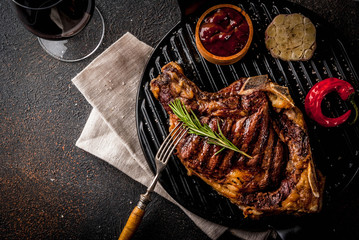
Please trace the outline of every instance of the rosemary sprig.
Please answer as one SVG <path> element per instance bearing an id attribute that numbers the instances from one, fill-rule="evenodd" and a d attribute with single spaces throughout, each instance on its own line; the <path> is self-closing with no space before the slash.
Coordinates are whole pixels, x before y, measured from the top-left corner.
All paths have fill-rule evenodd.
<path id="1" fill-rule="evenodd" d="M 240 150 L 230 141 L 226 138 L 220 128 L 220 127 L 217 121 L 218 132 L 214 132 L 209 126 L 208 124 L 202 124 L 192 110 L 190 114 L 184 105 L 178 98 L 172 102 L 169 105 L 173 112 L 179 119 L 187 127 L 190 134 L 195 134 L 204 137 L 208 138 L 208 143 L 211 144 L 217 145 L 222 147 L 216 154 L 220 153 L 225 148 L 235 151 L 249 158 L 253 158 L 251 156 Z"/>

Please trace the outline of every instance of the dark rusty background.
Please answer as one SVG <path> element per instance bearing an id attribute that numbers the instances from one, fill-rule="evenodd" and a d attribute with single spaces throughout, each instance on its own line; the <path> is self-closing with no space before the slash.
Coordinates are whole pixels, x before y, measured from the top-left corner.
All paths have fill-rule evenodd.
<path id="1" fill-rule="evenodd" d="M 127 31 L 131 32 L 141 40 L 154 47 L 160 40 L 179 20 L 179 11 L 176 0 L 156 0 L 147 1 L 116 0 L 96 1 L 104 16 L 107 27 L 103 44 L 94 56 L 81 62 L 75 63 L 60 62 L 52 58 L 43 51 L 34 36 L 27 32 L 16 18 L 11 8 L 10 0 L 1 0 L 0 5 L 0 192 L 0 239 L 117 239 L 129 215 L 145 188 L 105 162 L 75 147 L 75 143 L 80 134 L 91 111 L 91 107 L 70 80 L 100 53 Z M 298 239 L 313 239 L 317 236 L 335 239 L 359 239 L 359 175 L 324 218 L 309 223 L 304 231 L 297 233 Z M 154 198 L 134 239 L 209 239 L 186 216 L 179 208 L 154 194 Z M 327 20 L 333 27 L 333 31 L 339 31 L 351 51 L 353 60 L 357 61 L 359 52 L 359 3 L 352 0 L 291 0 L 314 11 Z M 227 233 L 219 239 L 235 239 Z"/>

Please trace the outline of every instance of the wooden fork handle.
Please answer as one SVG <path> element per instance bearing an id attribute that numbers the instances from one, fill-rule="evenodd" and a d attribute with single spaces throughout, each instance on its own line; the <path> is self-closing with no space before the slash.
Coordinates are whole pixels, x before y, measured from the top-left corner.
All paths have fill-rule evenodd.
<path id="1" fill-rule="evenodd" d="M 140 224 L 145 212 L 145 210 L 140 208 L 137 205 L 133 210 L 131 214 L 128 219 L 126 224 L 122 231 L 121 236 L 120 234 L 119 240 L 127 240 L 131 239 L 133 235 L 136 231 L 138 227 Z"/>
<path id="2" fill-rule="evenodd" d="M 150 197 L 149 192 L 145 193 L 147 194 L 142 194 L 140 198 L 140 200 L 135 208 L 134 208 L 129 217 L 126 224 L 123 229 L 118 240 L 130 240 L 136 231 L 140 224 L 143 217 L 145 213 L 145 209 L 147 205 L 151 200 Z"/>

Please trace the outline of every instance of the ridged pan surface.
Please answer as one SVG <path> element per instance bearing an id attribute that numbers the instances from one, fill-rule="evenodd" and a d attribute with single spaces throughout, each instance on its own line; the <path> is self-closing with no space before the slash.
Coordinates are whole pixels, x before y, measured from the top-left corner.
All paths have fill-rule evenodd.
<path id="1" fill-rule="evenodd" d="M 194 35 L 196 22 L 205 9 L 199 9 L 196 13 L 185 18 L 166 35 L 155 49 L 144 72 L 142 81 L 139 87 L 136 110 L 137 129 L 141 146 L 147 161 L 153 171 L 155 171 L 154 157 L 160 145 L 168 133 L 168 119 L 167 114 L 159 103 L 153 96 L 150 90 L 149 82 L 160 74 L 162 66 L 171 61 L 176 61 L 183 67 L 185 75 L 203 90 L 208 91 L 217 91 L 233 82 L 241 77 L 246 77 L 267 74 L 274 82 L 289 87 L 290 92 L 297 106 L 304 112 L 304 100 L 307 93 L 314 84 L 329 77 L 336 77 L 350 82 L 355 89 L 359 89 L 359 79 L 342 41 L 336 37 L 334 32 L 313 13 L 297 5 L 284 1 L 252 1 L 225 1 L 243 8 L 248 13 L 252 20 L 254 28 L 254 37 L 250 50 L 242 60 L 232 65 L 221 66 L 210 63 L 201 56 L 196 48 Z M 324 195 L 324 207 L 349 184 L 359 168 L 359 129 L 358 124 L 351 126 L 347 124 L 333 128 L 325 128 L 306 118 L 310 136 L 310 140 L 316 165 L 326 177 L 326 183 Z M 196 177 L 188 177 L 185 169 L 176 157 L 172 157 L 160 178 L 160 182 L 168 193 L 183 206 L 194 213 L 206 219 L 228 226 L 250 225 L 253 221 L 243 218 L 242 212 L 227 199 L 219 195 L 209 186 Z M 301 13 L 310 18 L 317 28 L 317 48 L 312 59 L 305 62 L 286 62 L 273 58 L 265 47 L 264 38 L 265 29 L 275 16 L 284 13 Z M 348 105 L 333 94 L 326 98 L 323 107 L 327 115 L 334 117 L 339 116 L 349 109 Z M 271 218 L 264 220 L 270 224 Z"/>

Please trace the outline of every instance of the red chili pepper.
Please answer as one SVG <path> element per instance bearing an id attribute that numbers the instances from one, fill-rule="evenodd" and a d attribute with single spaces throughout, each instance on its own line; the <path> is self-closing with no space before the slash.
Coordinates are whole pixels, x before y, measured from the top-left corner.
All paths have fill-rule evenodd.
<path id="1" fill-rule="evenodd" d="M 326 95 L 334 91 L 338 93 L 341 99 L 345 101 L 349 99 L 353 106 L 355 111 L 355 117 L 351 124 L 352 124 L 357 120 L 358 116 L 358 108 L 354 101 L 355 91 L 351 84 L 343 80 L 335 78 L 328 78 L 315 84 L 310 90 L 306 97 L 305 102 L 305 109 L 309 117 L 311 118 L 321 125 L 325 127 L 334 127 L 339 125 L 343 123 L 348 119 L 351 114 L 351 110 L 336 118 L 332 118 L 325 116 L 322 112 L 321 105 L 322 101 Z"/>

